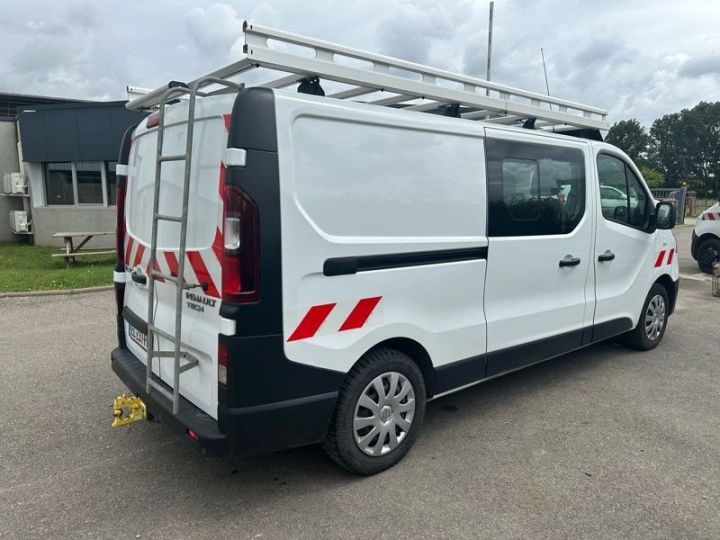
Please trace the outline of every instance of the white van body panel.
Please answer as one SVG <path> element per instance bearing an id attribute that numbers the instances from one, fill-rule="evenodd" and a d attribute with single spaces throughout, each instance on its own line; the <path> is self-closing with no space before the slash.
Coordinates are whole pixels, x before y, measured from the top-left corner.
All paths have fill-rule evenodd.
<path id="1" fill-rule="evenodd" d="M 484 171 L 483 127 L 436 116 L 336 102 L 309 96 L 277 94 L 278 151 L 280 157 L 283 308 L 285 352 L 290 360 L 346 373 L 368 349 L 387 339 L 405 337 L 420 343 L 428 352 L 435 367 L 484 353 L 487 345 L 483 307 L 486 260 L 477 260 L 361 272 L 351 275 L 323 276 L 322 261 L 332 258 L 487 246 Z M 311 306 L 336 304 L 316 334 L 306 339 L 288 340 Z M 360 299 L 381 297 L 367 322 L 360 329 L 339 330 Z"/>

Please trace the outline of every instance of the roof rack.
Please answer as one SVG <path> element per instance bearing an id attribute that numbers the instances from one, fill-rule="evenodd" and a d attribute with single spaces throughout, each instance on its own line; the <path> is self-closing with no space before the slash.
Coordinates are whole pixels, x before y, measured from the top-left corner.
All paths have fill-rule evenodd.
<path id="1" fill-rule="evenodd" d="M 242 59 L 188 83 L 189 88 L 197 87 L 199 96 L 215 95 L 229 90 L 200 91 L 218 79 L 224 80 L 247 74 L 259 68 L 267 68 L 282 75 L 256 86 L 280 89 L 299 83 L 318 89 L 319 81 L 332 81 L 341 87 L 327 96 L 332 98 L 358 101 L 375 105 L 446 114 L 466 119 L 508 125 L 521 124 L 527 121 L 537 129 L 608 129 L 606 110 L 406 61 L 343 46 L 245 22 L 242 29 L 245 35 L 244 55 Z M 134 110 L 156 107 L 168 89 L 180 84 L 173 81 L 128 102 L 127 109 Z"/>

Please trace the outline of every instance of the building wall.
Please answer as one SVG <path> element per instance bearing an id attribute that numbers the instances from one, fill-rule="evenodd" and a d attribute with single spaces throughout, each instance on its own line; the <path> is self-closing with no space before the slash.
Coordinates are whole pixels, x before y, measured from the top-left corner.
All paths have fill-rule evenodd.
<path id="1" fill-rule="evenodd" d="M 88 232 L 115 231 L 116 217 L 116 207 L 100 207 L 45 206 L 33 208 L 33 224 L 35 245 L 44 246 L 63 246 L 63 239 L 52 238 L 53 234 L 59 232 Z M 115 235 L 108 235 L 94 238 L 82 248 L 115 248 Z"/>
<path id="2" fill-rule="evenodd" d="M 17 135 L 16 122 L 14 120 L 4 120 L 0 119 L 0 183 L 4 174 L 10 172 L 20 172 L 20 167 L 18 156 Z M 19 198 L 13 198 L 0 196 L 0 242 L 15 241 L 24 241 L 25 237 L 21 235 L 17 235 L 13 234 L 10 228 L 8 214 L 12 210 L 22 210 L 22 200 Z"/>

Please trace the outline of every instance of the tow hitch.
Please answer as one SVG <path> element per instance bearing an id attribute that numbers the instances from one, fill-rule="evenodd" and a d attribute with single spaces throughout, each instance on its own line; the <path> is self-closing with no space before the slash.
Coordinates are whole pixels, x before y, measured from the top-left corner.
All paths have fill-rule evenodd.
<path id="1" fill-rule="evenodd" d="M 137 396 L 127 396 L 123 394 L 114 398 L 112 416 L 113 414 L 112 428 L 116 428 L 147 419 L 147 407 L 143 400 Z"/>

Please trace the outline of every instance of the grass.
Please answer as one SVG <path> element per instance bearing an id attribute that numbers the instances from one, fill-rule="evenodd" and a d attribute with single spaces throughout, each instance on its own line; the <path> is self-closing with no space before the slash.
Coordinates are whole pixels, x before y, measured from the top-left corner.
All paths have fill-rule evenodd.
<path id="1" fill-rule="evenodd" d="M 77 257 L 76 262 L 66 269 L 64 257 L 50 257 L 54 253 L 59 253 L 59 247 L 41 247 L 12 243 L 0 243 L 0 293 L 29 291 L 70 289 L 106 285 L 112 284 L 112 272 L 116 257 L 112 254 L 104 255 Z"/>

